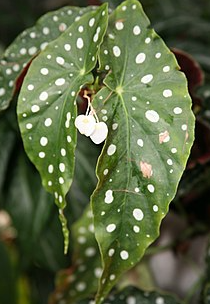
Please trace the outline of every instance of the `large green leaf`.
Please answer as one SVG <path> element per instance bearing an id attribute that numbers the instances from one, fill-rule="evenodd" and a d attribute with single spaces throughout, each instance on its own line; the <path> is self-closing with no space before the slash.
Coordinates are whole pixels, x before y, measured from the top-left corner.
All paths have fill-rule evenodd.
<path id="1" fill-rule="evenodd" d="M 109 134 L 98 163 L 97 172 L 99 180 L 97 188 L 92 197 L 92 203 L 96 236 L 102 255 L 104 270 L 101 280 L 96 303 L 100 303 L 123 272 L 135 265 L 143 255 L 146 248 L 157 238 L 161 221 L 168 211 L 168 207 L 176 192 L 177 186 L 186 164 L 193 140 L 194 117 L 191 111 L 191 101 L 187 89 L 186 77 L 180 72 L 174 56 L 161 39 L 153 30 L 138 1 L 132 0 L 122 3 L 110 17 L 108 32 L 101 47 L 100 60 L 101 70 L 110 71 L 104 81 L 106 87 L 99 91 L 93 104 L 101 119 L 107 122 L 109 129 Z"/>
<path id="2" fill-rule="evenodd" d="M 56 204 L 58 205 L 60 218 L 63 228 L 65 247 L 64 251 L 67 252 L 68 242 L 68 232 L 66 220 L 63 211 L 66 204 L 65 200 L 65 196 L 71 184 L 74 170 L 74 154 L 76 142 L 76 130 L 74 124 L 74 120 L 77 114 L 76 102 L 76 98 L 83 85 L 89 83 L 93 83 L 93 77 L 90 71 L 95 67 L 99 48 L 107 26 L 107 5 L 105 4 L 96 11 L 88 13 L 75 22 L 57 39 L 48 45 L 44 51 L 33 61 L 26 76 L 19 96 L 18 105 L 18 115 L 20 128 L 26 152 L 32 161 L 36 166 L 41 175 L 44 187 L 48 191 L 54 195 Z"/>
<path id="3" fill-rule="evenodd" d="M 95 8 L 97 7 L 91 6 L 83 8 L 67 6 L 56 11 L 50 12 L 41 17 L 34 26 L 22 32 L 8 48 L 6 49 L 0 62 L 0 110 L 5 110 L 9 105 L 16 88 L 20 86 L 21 79 L 18 80 L 23 70 L 32 59 L 42 50 L 46 47 L 49 42 L 54 40 L 59 36 L 76 20 L 89 11 L 97 9 Z"/>

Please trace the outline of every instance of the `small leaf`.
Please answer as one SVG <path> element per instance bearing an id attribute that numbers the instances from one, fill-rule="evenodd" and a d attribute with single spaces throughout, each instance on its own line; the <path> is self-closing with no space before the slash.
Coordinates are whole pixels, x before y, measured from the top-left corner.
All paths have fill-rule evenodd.
<path id="1" fill-rule="evenodd" d="M 50 304 L 54 303 L 58 303 L 55 299 L 64 300 L 70 304 L 81 299 L 85 298 L 91 295 L 97 291 L 98 281 L 102 273 L 100 253 L 98 247 L 95 237 L 94 232 L 93 220 L 93 216 L 89 206 L 86 210 L 81 218 L 73 225 L 72 230 L 73 260 L 71 268 L 64 271 L 61 271 L 57 278 L 56 291 L 51 297 Z"/>
<path id="2" fill-rule="evenodd" d="M 18 90 L 20 85 L 19 81 L 18 81 L 24 69 L 27 65 L 39 52 L 45 48 L 50 41 L 52 41 L 61 35 L 74 21 L 79 19 L 83 15 L 88 12 L 97 8 L 93 6 L 83 8 L 67 6 L 56 11 L 49 12 L 40 18 L 34 26 L 22 32 L 6 50 L 0 62 L 0 111 L 6 109 L 9 105 L 15 90 Z"/>
<path id="3" fill-rule="evenodd" d="M 118 279 L 121 274 L 136 264 L 144 254 L 146 248 L 157 238 L 161 221 L 168 211 L 168 207 L 176 192 L 177 186 L 186 164 L 193 140 L 194 117 L 191 110 L 191 101 L 187 89 L 186 79 L 179 69 L 174 56 L 151 27 L 138 1 L 132 0 L 122 3 L 110 17 L 108 31 L 101 48 L 100 57 L 100 67 L 102 71 L 110 71 L 104 81 L 105 87 L 96 95 L 93 105 L 100 118 L 107 123 L 109 131 L 107 140 L 97 166 L 98 186 L 92 197 L 92 203 L 96 236 L 102 255 L 104 270 L 101 280 L 96 303 L 100 303 Z"/>
<path id="4" fill-rule="evenodd" d="M 98 51 L 107 26 L 107 7 L 105 3 L 97 11 L 88 13 L 75 22 L 57 39 L 49 44 L 46 48 L 32 63 L 25 78 L 19 97 L 17 110 L 20 128 L 26 152 L 31 160 L 36 166 L 41 175 L 43 184 L 47 191 L 54 195 L 55 201 L 59 208 L 59 216 L 63 227 L 63 231 L 65 238 L 65 252 L 67 251 L 68 243 L 68 232 L 66 220 L 63 211 L 66 204 L 65 200 L 65 196 L 72 182 L 74 167 L 74 156 L 76 141 L 76 129 L 74 125 L 74 121 L 77 114 L 76 102 L 76 98 L 82 86 L 85 84 L 93 82 L 93 77 L 90 72 L 95 67 Z"/>

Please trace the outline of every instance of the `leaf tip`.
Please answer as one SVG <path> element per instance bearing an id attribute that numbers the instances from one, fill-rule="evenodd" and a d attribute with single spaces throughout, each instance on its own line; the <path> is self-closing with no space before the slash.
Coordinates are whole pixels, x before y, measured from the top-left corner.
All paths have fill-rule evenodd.
<path id="1" fill-rule="evenodd" d="M 59 209 L 59 218 L 62 226 L 62 230 L 64 239 L 64 254 L 66 255 L 68 251 L 69 243 L 69 231 L 67 225 L 67 220 L 63 212 L 63 209 Z"/>

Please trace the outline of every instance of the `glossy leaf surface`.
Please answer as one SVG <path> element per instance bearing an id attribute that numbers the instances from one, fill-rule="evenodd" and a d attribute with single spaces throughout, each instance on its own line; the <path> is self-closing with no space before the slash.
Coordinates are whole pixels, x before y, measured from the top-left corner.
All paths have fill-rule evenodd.
<path id="1" fill-rule="evenodd" d="M 48 45 L 44 51 L 33 61 L 26 76 L 19 96 L 18 105 L 18 115 L 20 128 L 26 152 L 41 174 L 43 184 L 47 191 L 53 194 L 58 207 L 65 237 L 65 253 L 68 246 L 68 232 L 66 220 L 62 211 L 66 205 L 65 196 L 71 184 L 74 170 L 74 154 L 76 142 L 76 130 L 74 124 L 74 120 L 77 113 L 76 102 L 76 98 L 82 86 L 85 84 L 93 82 L 93 77 L 91 71 L 95 66 L 99 47 L 105 32 L 107 24 L 107 6 L 103 5 L 97 11 L 88 13 L 74 23 L 57 39 Z"/>
<path id="2" fill-rule="evenodd" d="M 75 20 L 79 20 L 80 17 L 89 11 L 97 9 L 95 8 L 97 7 L 91 6 L 83 8 L 67 6 L 56 11 L 50 12 L 41 17 L 36 24 L 36 25 L 22 32 L 6 50 L 0 62 L 0 110 L 3 110 L 7 108 L 14 93 L 16 88 L 18 89 L 22 81 L 21 73 L 30 61 L 42 50 L 46 47 L 49 42 L 54 40 L 64 32 Z"/>
<path id="3" fill-rule="evenodd" d="M 185 167 L 193 140 L 194 117 L 191 111 L 191 101 L 187 89 L 187 84 L 184 76 L 180 71 L 174 56 L 166 46 L 162 40 L 153 30 L 138 1 L 134 0 L 123 2 L 110 17 L 108 31 L 101 48 L 100 59 L 100 70 L 109 72 L 104 81 L 106 87 L 99 91 L 93 104 L 101 120 L 105 120 L 109 127 L 109 134 L 98 163 L 97 172 L 99 180 L 97 188 L 92 197 L 92 203 L 96 236 L 102 254 L 104 269 L 96 303 L 100 303 L 123 272 L 135 265 L 143 255 L 146 248 L 157 238 L 161 221 L 168 211 L 168 205 L 175 195 L 178 183 Z"/>

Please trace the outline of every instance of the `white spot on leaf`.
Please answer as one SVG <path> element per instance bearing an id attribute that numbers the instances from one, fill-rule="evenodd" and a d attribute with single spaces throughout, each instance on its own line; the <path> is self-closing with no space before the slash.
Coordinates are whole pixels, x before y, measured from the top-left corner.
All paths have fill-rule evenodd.
<path id="1" fill-rule="evenodd" d="M 116 130 L 118 127 L 118 123 L 113 123 L 112 126 L 112 130 Z"/>
<path id="2" fill-rule="evenodd" d="M 169 89 L 165 89 L 163 92 L 163 96 L 166 98 L 173 96 L 172 95 L 172 91 Z"/>
<path id="3" fill-rule="evenodd" d="M 124 27 L 124 25 L 122 21 L 117 21 L 115 24 L 116 29 L 118 30 L 122 30 Z"/>
<path id="4" fill-rule="evenodd" d="M 115 251 L 112 247 L 110 250 L 109 248 L 108 255 L 111 257 L 114 255 Z"/>
<path id="5" fill-rule="evenodd" d="M 112 156 L 116 151 L 116 145 L 113 144 L 109 145 L 109 146 L 107 150 L 107 154 L 110 156 Z"/>
<path id="6" fill-rule="evenodd" d="M 143 147 L 144 143 L 142 139 L 138 139 L 137 142 L 137 144 L 141 147 Z"/>
<path id="7" fill-rule="evenodd" d="M 63 173 L 65 170 L 65 164 L 64 163 L 60 163 L 59 166 L 59 170 Z"/>
<path id="8" fill-rule="evenodd" d="M 63 78 L 58 78 L 55 82 L 56 87 L 57 86 L 61 86 L 65 84 L 65 79 Z"/>
<path id="9" fill-rule="evenodd" d="M 167 162 L 167 164 L 171 166 L 172 164 L 173 166 L 173 161 L 170 159 L 168 159 Z"/>
<path id="10" fill-rule="evenodd" d="M 106 204 L 108 204 L 112 203 L 114 199 L 113 195 L 113 191 L 111 190 L 107 190 L 105 194 L 105 200 L 104 200 Z"/>
<path id="11" fill-rule="evenodd" d="M 92 27 L 93 27 L 93 26 L 95 22 L 95 18 L 91 18 L 89 21 L 89 26 Z"/>
<path id="12" fill-rule="evenodd" d="M 136 57 L 135 61 L 136 61 L 137 64 L 140 64 L 144 62 L 146 58 L 146 57 L 145 53 L 139 53 Z"/>
<path id="13" fill-rule="evenodd" d="M 27 123 L 26 125 L 26 129 L 30 130 L 31 128 L 32 130 L 33 125 L 31 123 Z"/>
<path id="14" fill-rule="evenodd" d="M 47 118 L 44 123 L 46 127 L 52 126 L 51 125 L 52 123 L 52 119 L 51 118 Z"/>
<path id="15" fill-rule="evenodd" d="M 110 233 L 114 231 L 116 229 L 116 225 L 114 224 L 110 224 L 106 227 L 106 231 Z"/>
<path id="16" fill-rule="evenodd" d="M 133 230 L 135 233 L 139 233 L 140 231 L 140 230 L 139 226 L 135 225 L 133 226 Z"/>
<path id="17" fill-rule="evenodd" d="M 34 113 L 38 112 L 40 109 L 41 108 L 37 105 L 33 105 L 31 108 L 31 111 Z"/>
<path id="18" fill-rule="evenodd" d="M 115 57 L 119 57 L 121 55 L 121 51 L 119 47 L 118 46 L 114 46 L 113 49 L 113 53 Z"/>
<path id="19" fill-rule="evenodd" d="M 146 75 L 141 78 L 141 82 L 144 84 L 147 84 L 152 81 L 153 77 L 153 75 L 152 74 L 148 74 Z"/>
<path id="20" fill-rule="evenodd" d="M 147 187 L 147 188 L 150 193 L 154 193 L 155 189 L 155 187 L 151 184 L 150 183 Z"/>
<path id="21" fill-rule="evenodd" d="M 134 25 L 133 32 L 134 35 L 139 35 L 141 32 L 141 30 L 139 26 L 137 24 L 135 27 Z"/>
<path id="22" fill-rule="evenodd" d="M 158 212 L 159 209 L 157 205 L 153 205 L 153 210 L 154 212 Z"/>
<path id="23" fill-rule="evenodd" d="M 165 73 L 170 71 L 170 67 L 168 66 L 164 66 L 163 68 L 163 72 L 165 72 Z"/>
<path id="24" fill-rule="evenodd" d="M 56 61 L 59 65 L 63 65 L 65 62 L 64 58 L 59 56 L 57 58 L 56 56 Z"/>
<path id="25" fill-rule="evenodd" d="M 78 49 L 82 49 L 84 45 L 83 39 L 82 38 L 78 38 L 77 41 L 77 43 L 76 44 Z"/>
<path id="26" fill-rule="evenodd" d="M 48 171 L 51 175 L 53 173 L 54 169 L 53 165 L 51 163 L 48 167 Z"/>
<path id="27" fill-rule="evenodd" d="M 34 89 L 34 85 L 30 84 L 27 86 L 27 87 L 29 91 L 32 91 Z M 0 94 L 0 96 L 1 96 L 1 95 Z"/>
<path id="28" fill-rule="evenodd" d="M 46 101 L 48 97 L 48 93 L 44 91 L 45 92 L 43 92 L 39 95 L 39 99 L 42 101 Z"/>
<path id="29" fill-rule="evenodd" d="M 47 68 L 42 68 L 40 71 L 41 74 L 45 76 L 48 75 L 49 71 Z"/>
<path id="30" fill-rule="evenodd" d="M 66 44 L 65 43 L 64 48 L 66 51 L 70 51 L 71 49 L 71 45 L 70 44 Z"/>
<path id="31" fill-rule="evenodd" d="M 40 158 L 44 158 L 45 157 L 45 153 L 43 152 L 39 152 L 39 156 Z"/>
<path id="32" fill-rule="evenodd" d="M 148 110 L 147 112 L 146 110 L 145 116 L 150 122 L 157 123 L 159 120 L 159 115 L 156 111 L 152 110 Z"/>
<path id="33" fill-rule="evenodd" d="M 42 146 L 46 146 L 48 142 L 48 141 L 47 137 L 41 137 L 40 142 L 41 147 Z"/>
<path id="34" fill-rule="evenodd" d="M 182 113 L 182 109 L 179 107 L 175 107 L 173 110 L 174 114 L 178 114 L 177 115 Z"/>
<path id="35" fill-rule="evenodd" d="M 181 127 L 182 130 L 185 131 L 187 130 L 187 125 L 185 124 L 184 123 Z"/>
<path id="36" fill-rule="evenodd" d="M 133 216 L 137 221 L 141 221 L 143 219 L 144 215 L 141 209 L 137 208 L 136 207 L 133 211 Z"/>
<path id="37" fill-rule="evenodd" d="M 122 260 L 127 260 L 129 257 L 129 253 L 125 250 L 124 250 L 120 252 L 120 256 Z"/>
<path id="38" fill-rule="evenodd" d="M 104 175 L 107 175 L 108 173 L 108 169 L 105 169 L 103 172 Z"/>

